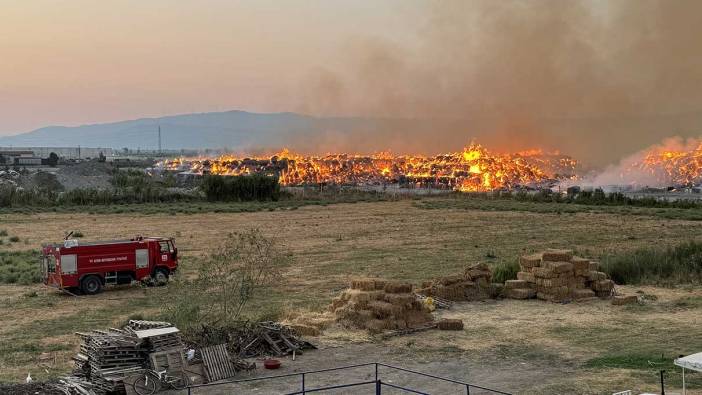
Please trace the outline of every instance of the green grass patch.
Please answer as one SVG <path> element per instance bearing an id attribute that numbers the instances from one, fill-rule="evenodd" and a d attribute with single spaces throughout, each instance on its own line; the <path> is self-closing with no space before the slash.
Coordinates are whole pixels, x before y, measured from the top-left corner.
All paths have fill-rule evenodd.
<path id="1" fill-rule="evenodd" d="M 517 273 L 520 269 L 518 262 L 512 262 L 508 263 L 502 263 L 492 266 L 493 274 L 493 282 L 503 283 L 508 280 L 512 280 L 517 279 Z"/>
<path id="2" fill-rule="evenodd" d="M 649 284 L 666 285 L 702 282 L 702 242 L 689 241 L 678 245 L 666 247 L 644 247 L 614 255 L 604 256 L 601 262 L 601 270 L 605 271 L 617 284 Z"/>
<path id="3" fill-rule="evenodd" d="M 669 370 L 676 369 L 673 363 L 674 357 L 670 356 L 647 354 L 608 354 L 587 360 L 584 367 L 602 369 L 659 369 Z"/>
<path id="4" fill-rule="evenodd" d="M 39 253 L 35 251 L 0 251 L 0 283 L 13 284 L 21 284 L 25 285 L 40 282 L 42 278 L 39 260 Z"/>

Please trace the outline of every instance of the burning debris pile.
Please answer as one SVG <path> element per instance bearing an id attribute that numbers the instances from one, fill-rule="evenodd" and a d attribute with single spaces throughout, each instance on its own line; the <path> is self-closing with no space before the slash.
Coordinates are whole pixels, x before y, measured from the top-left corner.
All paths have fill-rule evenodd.
<path id="1" fill-rule="evenodd" d="M 459 190 L 464 191 L 487 191 L 499 189 L 509 189 L 523 185 L 554 182 L 575 177 L 576 160 L 558 153 L 547 154 L 538 150 L 509 154 L 492 153 L 478 144 L 471 144 L 462 151 L 430 157 L 422 156 L 394 156 L 388 153 L 381 153 L 367 156 L 354 154 L 330 154 L 323 156 L 304 156 L 293 154 L 286 150 L 269 158 L 239 158 L 231 156 L 222 156 L 216 159 L 185 159 L 161 162 L 158 167 L 166 170 L 187 171 L 197 174 L 240 175 L 261 174 L 279 177 L 280 183 L 287 186 L 326 184 L 361 186 L 395 184 L 410 186 Z"/>
<path id="2" fill-rule="evenodd" d="M 702 184 L 702 141 L 696 141 L 691 146 L 678 148 L 670 147 L 654 147 L 645 152 L 643 158 L 636 162 L 627 169 L 628 172 L 642 172 L 652 178 L 657 185 L 680 185 L 689 186 Z M 623 174 L 624 179 L 631 179 L 631 175 Z"/>
<path id="3" fill-rule="evenodd" d="M 517 273 L 518 280 L 506 280 L 504 294 L 507 298 L 522 299 L 536 298 L 553 302 L 560 302 L 597 297 L 607 298 L 612 295 L 614 283 L 608 279 L 605 273 L 597 271 L 598 267 L 597 263 L 573 255 L 572 250 L 562 250 L 550 249 L 540 253 L 521 257 L 519 262 L 521 271 Z"/>
<path id="4" fill-rule="evenodd" d="M 337 321 L 349 326 L 361 329 L 366 329 L 372 333 L 379 333 L 385 330 L 401 330 L 419 327 L 433 321 L 433 317 L 422 302 L 418 300 L 412 292 L 412 284 L 392 282 L 378 279 L 358 279 L 351 282 L 351 288 L 343 291 L 341 295 L 333 299 L 330 309 L 334 314 Z"/>

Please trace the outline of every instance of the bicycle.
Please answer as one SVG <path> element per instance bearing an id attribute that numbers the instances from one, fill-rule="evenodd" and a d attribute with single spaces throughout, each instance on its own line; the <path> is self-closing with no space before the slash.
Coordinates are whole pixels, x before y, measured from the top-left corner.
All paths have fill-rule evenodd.
<path id="1" fill-rule="evenodd" d="M 156 391 L 162 387 L 179 390 L 186 388 L 189 384 L 189 379 L 186 373 L 182 370 L 170 375 L 167 371 L 167 366 L 164 366 L 164 370 L 159 372 L 151 369 L 147 370 L 144 374 L 135 380 L 133 384 L 134 391 L 139 395 L 151 395 L 156 393 Z"/>

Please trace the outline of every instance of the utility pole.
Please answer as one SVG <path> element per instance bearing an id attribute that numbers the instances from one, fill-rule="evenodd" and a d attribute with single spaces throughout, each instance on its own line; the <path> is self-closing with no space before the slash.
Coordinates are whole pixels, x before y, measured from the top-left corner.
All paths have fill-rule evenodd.
<path id="1" fill-rule="evenodd" d="M 158 128 L 158 151 L 160 155 L 162 151 L 161 140 L 161 128 L 159 123 Z"/>

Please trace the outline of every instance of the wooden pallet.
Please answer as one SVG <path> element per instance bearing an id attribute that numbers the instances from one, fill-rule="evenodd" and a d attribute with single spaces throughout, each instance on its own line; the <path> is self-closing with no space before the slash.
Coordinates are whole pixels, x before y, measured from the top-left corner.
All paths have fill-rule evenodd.
<path id="1" fill-rule="evenodd" d="M 206 347 L 201 349 L 202 358 L 208 383 L 232 377 L 236 374 L 234 365 L 230 358 L 225 344 L 221 344 L 216 346 Z"/>

